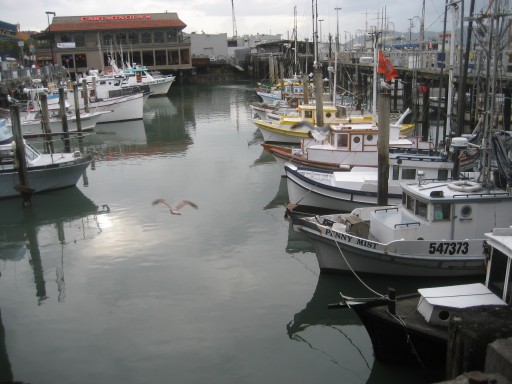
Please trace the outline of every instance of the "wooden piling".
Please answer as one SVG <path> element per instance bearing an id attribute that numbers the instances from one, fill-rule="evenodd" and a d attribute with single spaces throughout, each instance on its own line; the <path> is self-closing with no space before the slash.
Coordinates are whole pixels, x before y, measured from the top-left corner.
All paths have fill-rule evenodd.
<path id="1" fill-rule="evenodd" d="M 59 87 L 59 99 L 60 113 L 62 121 L 62 128 L 64 135 L 64 152 L 69 153 L 71 152 L 70 146 L 69 131 L 67 118 L 67 114 L 65 102 L 65 91 L 64 87 Z"/>
<path id="2" fill-rule="evenodd" d="M 23 205 L 27 207 L 31 206 L 31 196 L 34 192 L 34 190 L 30 188 L 29 184 L 27 166 L 24 142 L 21 130 L 20 117 L 19 105 L 14 105 L 10 107 L 10 113 L 12 125 L 12 131 L 15 144 L 15 159 L 17 164 L 18 172 L 19 184 L 15 185 L 15 189 L 19 192 L 22 198 Z"/>
<path id="3" fill-rule="evenodd" d="M 77 131 L 80 132 L 82 131 L 81 122 L 80 106 L 79 99 L 78 91 L 78 87 L 76 83 L 73 83 L 72 87 L 75 107 L 75 112 L 77 128 Z"/>
<path id="4" fill-rule="evenodd" d="M 323 87 L 322 70 L 321 66 L 317 65 L 314 69 L 314 83 L 315 91 L 316 113 L 316 126 L 323 127 L 324 123 L 323 114 Z"/>
<path id="5" fill-rule="evenodd" d="M 43 93 L 39 93 L 39 98 L 41 106 L 41 111 L 42 117 L 41 121 L 43 133 L 45 137 L 45 147 L 48 153 L 54 153 L 54 149 L 49 118 L 49 115 L 47 99 L 47 95 Z"/>
<path id="6" fill-rule="evenodd" d="M 446 379 L 452 379 L 465 372 L 474 371 L 485 371 L 485 360 L 487 349 L 487 345 L 500 338 L 507 338 L 512 336 L 512 311 L 507 307 L 501 307 L 485 306 L 466 309 L 453 317 L 449 322 L 447 348 Z"/>
<path id="7" fill-rule="evenodd" d="M 84 79 L 82 81 L 82 96 L 84 105 L 84 109 L 88 114 L 89 110 L 89 107 L 88 102 L 89 104 L 88 90 L 87 81 L 88 80 Z"/>
<path id="8" fill-rule="evenodd" d="M 80 104 L 78 90 L 78 85 L 74 82 L 72 86 L 75 107 L 76 125 L 77 123 L 78 138 L 79 148 L 82 153 L 84 151 L 83 144 L 82 130 L 81 121 Z"/>
<path id="9" fill-rule="evenodd" d="M 390 94 L 388 89 L 381 88 L 378 100 L 378 123 L 379 127 L 378 132 L 378 140 L 377 144 L 378 154 L 378 188 L 377 205 L 382 206 L 388 205 L 388 194 L 389 162 L 389 151 L 390 129 Z"/>

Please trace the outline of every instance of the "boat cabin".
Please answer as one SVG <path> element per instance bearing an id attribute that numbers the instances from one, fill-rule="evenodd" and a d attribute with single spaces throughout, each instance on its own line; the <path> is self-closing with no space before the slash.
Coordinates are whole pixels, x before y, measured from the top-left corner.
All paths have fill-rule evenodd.
<path id="1" fill-rule="evenodd" d="M 486 233 L 486 243 L 489 248 L 489 261 L 485 284 L 480 283 L 441 287 L 418 289 L 420 296 L 418 307 L 418 312 L 423 315 L 428 324 L 448 326 L 450 320 L 454 314 L 466 308 L 481 306 L 510 306 L 512 302 L 511 266 L 512 250 L 512 227 L 507 228 L 494 228 L 491 233 Z"/>
<path id="2" fill-rule="evenodd" d="M 484 189 L 481 184 L 465 180 L 455 181 L 448 180 L 441 181 L 423 180 L 421 181 L 401 184 L 402 192 L 402 204 L 395 210 L 375 210 L 371 215 L 371 232 L 376 238 L 389 241 L 400 239 L 414 240 L 445 239 L 463 240 L 469 238 L 476 239 L 483 238 L 483 234 L 488 230 L 489 222 L 494 227 L 510 225 L 510 209 L 512 202 L 512 195 L 502 189 Z"/>
<path id="3" fill-rule="evenodd" d="M 490 259 L 485 284 L 493 293 L 499 297 L 510 306 L 512 302 L 512 228 L 511 226 L 506 228 L 496 228 L 490 233 L 486 233 L 486 242 L 490 249 Z"/>

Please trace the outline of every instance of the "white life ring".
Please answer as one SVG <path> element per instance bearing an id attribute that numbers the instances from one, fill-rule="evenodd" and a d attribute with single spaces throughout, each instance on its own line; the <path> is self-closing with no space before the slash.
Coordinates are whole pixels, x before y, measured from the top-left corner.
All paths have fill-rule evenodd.
<path id="1" fill-rule="evenodd" d="M 448 188 L 455 191 L 464 192 L 476 192 L 483 188 L 482 187 L 479 183 L 471 181 L 465 180 L 460 180 L 458 181 L 453 181 L 452 183 L 448 184 Z"/>

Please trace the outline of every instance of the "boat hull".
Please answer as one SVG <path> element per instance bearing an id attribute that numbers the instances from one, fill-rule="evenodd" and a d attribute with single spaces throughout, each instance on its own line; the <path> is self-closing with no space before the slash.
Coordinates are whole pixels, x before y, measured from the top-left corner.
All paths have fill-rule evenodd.
<path id="1" fill-rule="evenodd" d="M 320 270 L 327 271 L 345 272 L 354 271 L 362 273 L 405 276 L 460 276 L 481 275 L 485 273 L 484 239 L 480 239 L 444 241 L 426 240 L 402 240 L 384 244 L 362 238 L 343 232 L 321 227 L 314 227 L 313 223 L 295 225 L 295 228 L 307 235 L 314 246 Z M 452 245 L 460 251 L 449 256 Z M 437 252 L 437 248 L 442 244 L 440 251 L 447 250 L 446 254 Z M 430 253 L 432 249 L 436 249 L 434 253 Z M 301 219 L 300 224 L 305 222 Z"/>
<path id="2" fill-rule="evenodd" d="M 93 131 L 97 124 L 104 115 L 108 115 L 111 111 L 101 111 L 99 112 L 94 112 L 82 114 L 80 118 L 81 126 L 81 131 Z M 44 134 L 40 119 L 33 120 L 22 120 L 20 125 L 23 135 L 28 137 L 42 135 Z M 61 119 L 52 119 L 50 122 L 50 127 L 51 133 L 63 133 L 63 124 Z M 76 117 L 72 117 L 68 117 L 67 122 L 68 132 L 78 132 Z"/>
<path id="3" fill-rule="evenodd" d="M 103 115 L 97 124 L 102 124 L 116 122 L 139 120 L 143 118 L 144 98 L 144 93 L 139 93 L 133 95 L 114 98 L 91 103 L 89 106 L 95 110 L 110 110 L 111 112 Z"/>
<path id="4" fill-rule="evenodd" d="M 332 210 L 332 211 L 349 212 L 359 207 L 372 206 L 376 205 L 378 196 L 377 184 L 370 185 L 369 190 L 358 190 L 336 187 L 323 182 L 305 177 L 298 171 L 292 169 L 285 165 L 284 169 L 286 173 L 289 200 L 290 204 Z M 388 195 L 388 205 L 401 204 L 401 194 L 397 185 L 394 189 L 390 185 L 390 191 Z M 325 177 L 333 177 L 331 172 L 326 172 Z M 318 170 L 317 174 L 322 174 Z M 394 190 L 398 188 L 398 192 Z"/>
<path id="5" fill-rule="evenodd" d="M 257 126 L 261 133 L 265 142 L 298 145 L 300 145 L 303 139 L 309 139 L 309 134 L 308 136 L 309 129 L 299 128 L 292 128 L 293 125 L 289 125 L 289 127 L 284 127 L 280 126 L 279 121 L 275 121 L 269 120 L 265 121 L 261 120 L 253 120 L 254 124 Z"/>
<path id="6" fill-rule="evenodd" d="M 75 186 L 82 175 L 92 161 L 92 156 L 86 156 L 84 157 L 79 157 L 74 160 L 61 162 L 57 161 L 50 165 L 42 166 L 29 167 L 27 171 L 28 175 L 28 186 L 35 191 L 35 193 Z M 0 199 L 20 196 L 20 192 L 15 189 L 19 182 L 18 172 L 11 169 L 8 170 L 0 168 Z M 43 155 L 47 157 L 52 155 Z"/>
<path id="7" fill-rule="evenodd" d="M 358 304 L 351 307 L 356 313 L 365 327 L 371 340 L 376 359 L 382 362 L 387 363 L 418 364 L 427 369 L 432 379 L 440 380 L 444 378 L 447 358 L 447 345 L 448 331 L 446 327 L 438 326 L 429 326 L 429 331 L 425 331 L 425 326 L 414 326 L 414 324 L 424 324 L 424 318 L 415 310 L 419 299 L 419 293 L 401 298 L 397 297 L 397 305 L 398 313 L 406 317 L 405 321 L 400 321 L 399 316 L 390 315 L 387 304 Z"/>

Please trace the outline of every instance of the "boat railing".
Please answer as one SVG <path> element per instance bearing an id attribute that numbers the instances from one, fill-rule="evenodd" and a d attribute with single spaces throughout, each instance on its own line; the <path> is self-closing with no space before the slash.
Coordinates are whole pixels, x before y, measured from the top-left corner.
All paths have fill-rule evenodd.
<path id="1" fill-rule="evenodd" d="M 481 193 L 461 194 L 457 194 L 453 195 L 453 198 L 457 198 L 461 199 L 465 198 L 484 197 L 506 197 L 511 195 L 508 192 L 504 191 L 502 192 L 485 192 Z"/>
<path id="2" fill-rule="evenodd" d="M 414 226 L 421 226 L 421 223 L 419 222 L 412 222 L 408 223 L 399 223 L 394 225 L 394 227 L 395 229 L 404 228 L 404 227 L 407 228 Z"/>
<path id="3" fill-rule="evenodd" d="M 398 211 L 398 207 L 386 207 L 388 208 L 383 208 L 375 209 L 374 212 L 380 212 L 382 211 L 387 212 L 392 210 L 397 211 Z"/>

